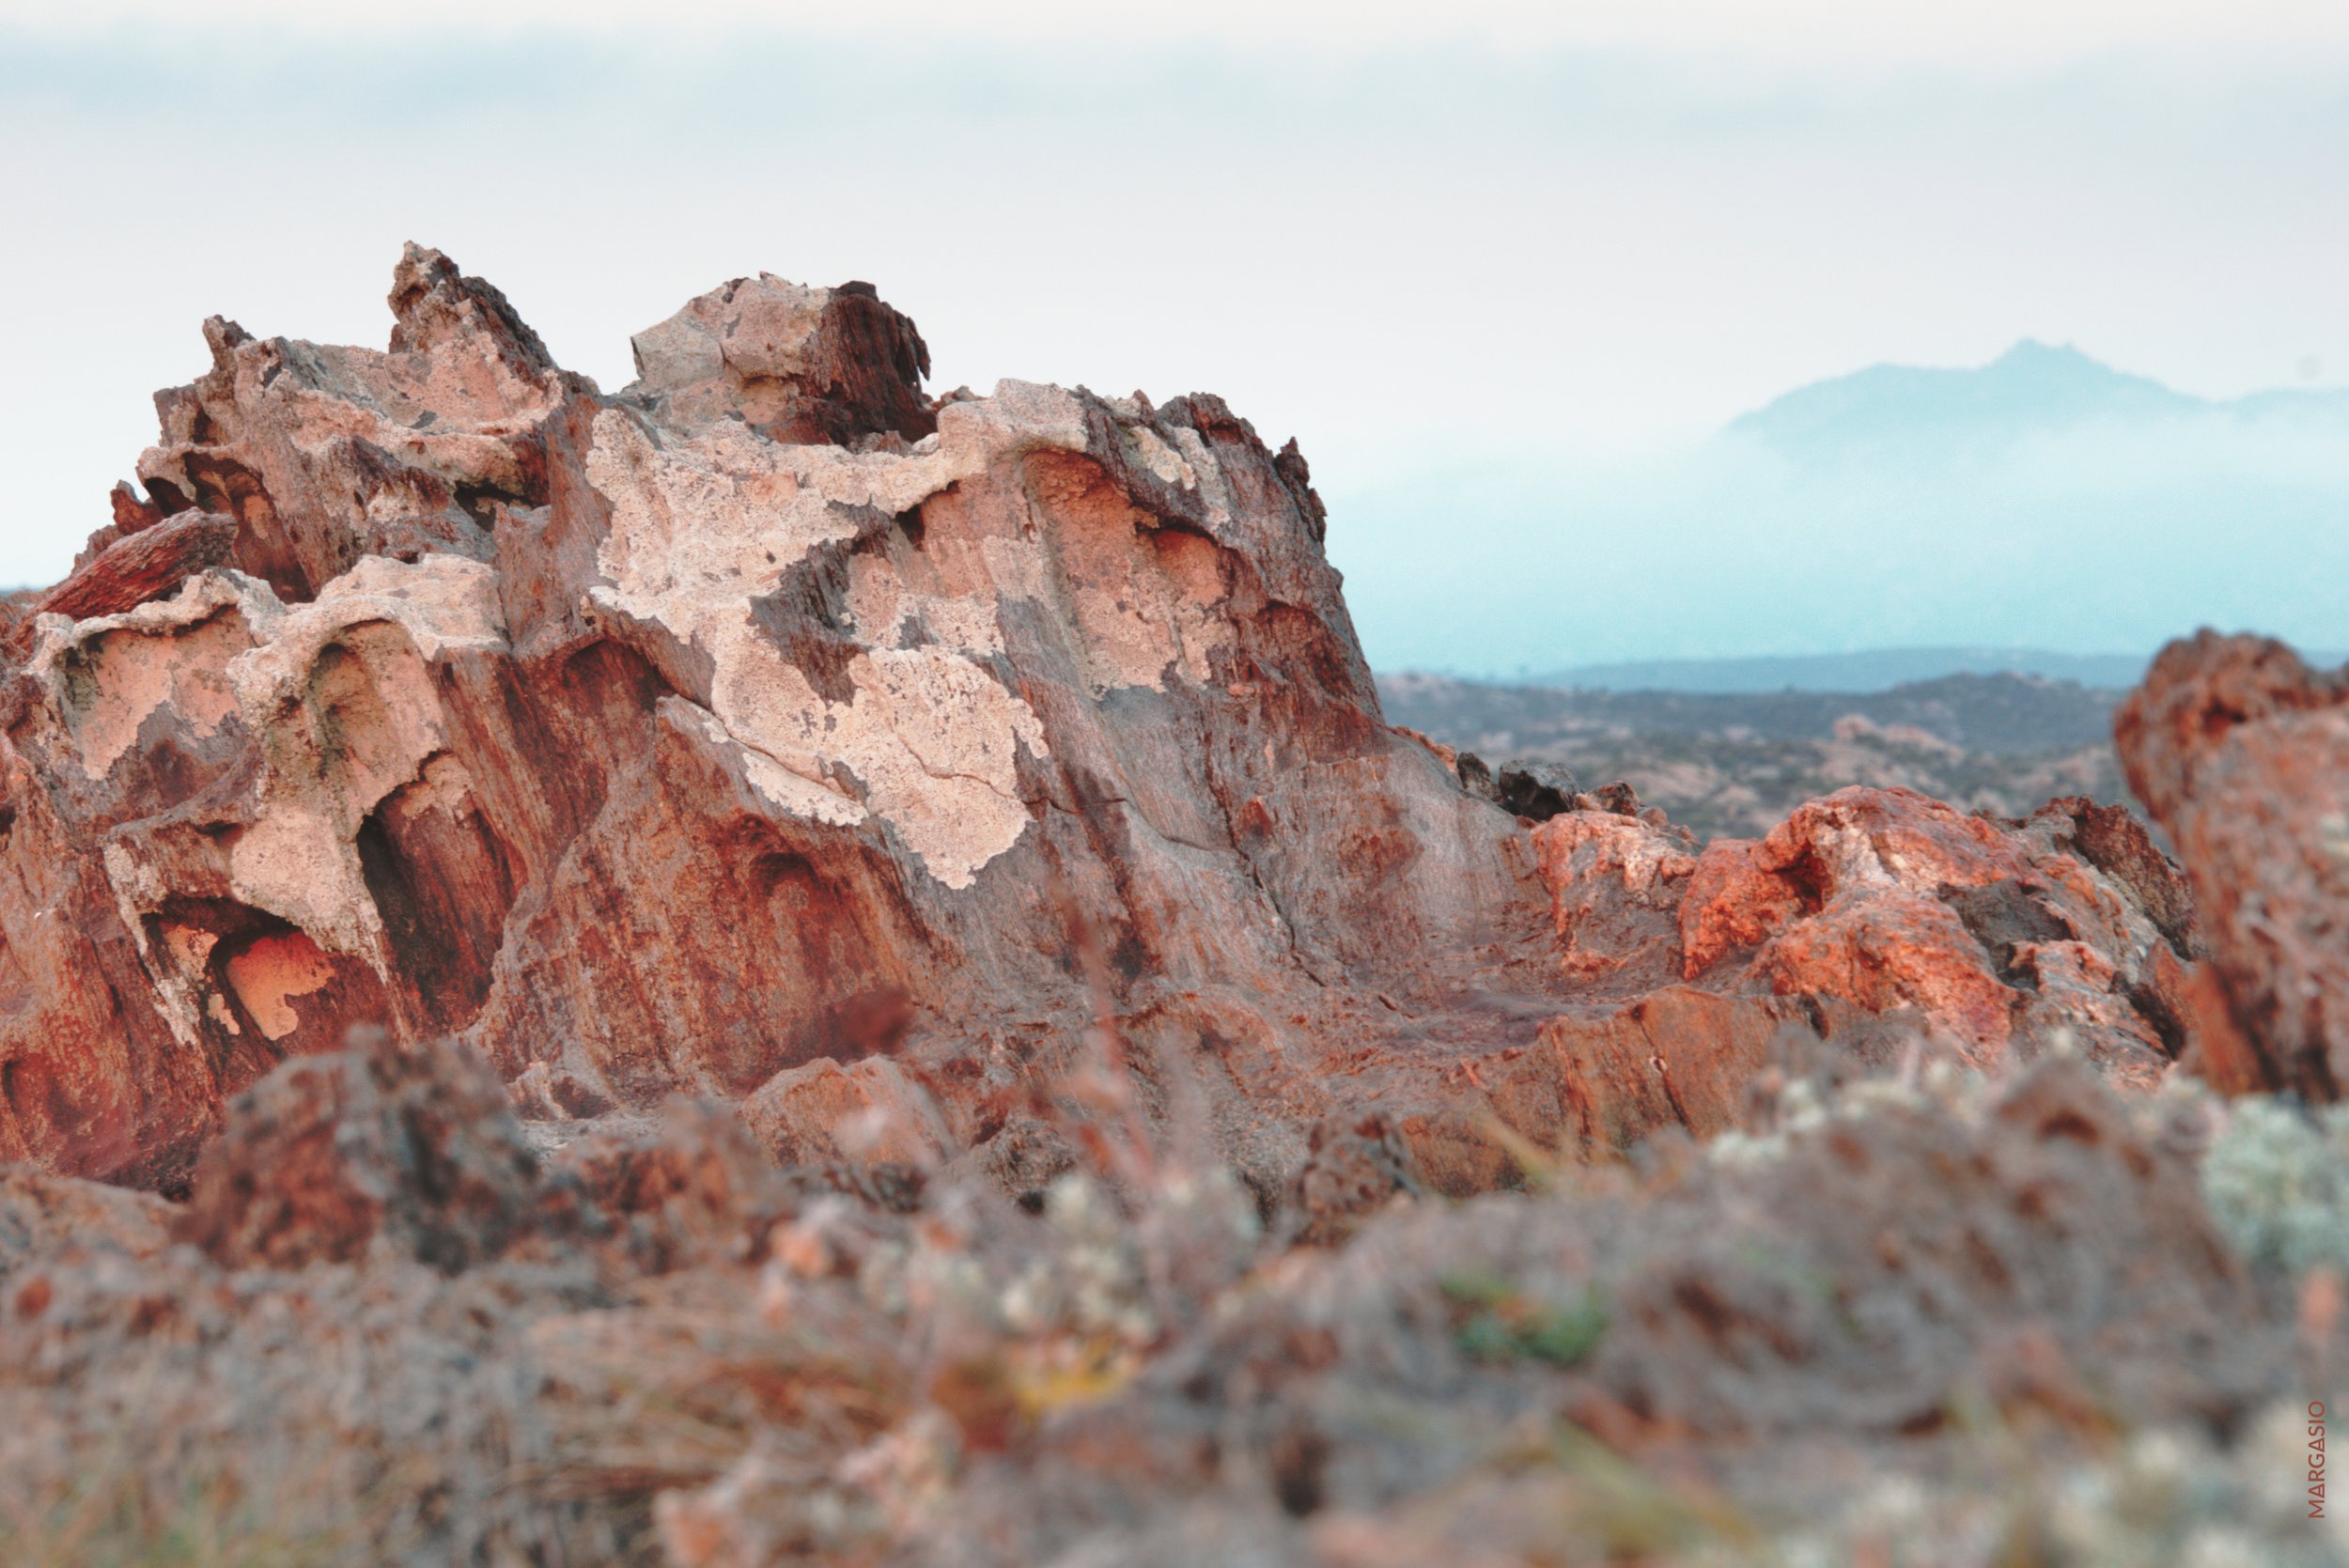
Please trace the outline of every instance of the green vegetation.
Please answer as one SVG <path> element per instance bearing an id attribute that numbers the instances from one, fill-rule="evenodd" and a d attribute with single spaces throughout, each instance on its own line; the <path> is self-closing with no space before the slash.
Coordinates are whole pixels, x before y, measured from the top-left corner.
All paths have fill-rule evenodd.
<path id="1" fill-rule="evenodd" d="M 2295 1275 L 2320 1266 L 2349 1274 L 2349 1105 L 2312 1113 L 2289 1101 L 2250 1095 L 2233 1102 L 2226 1128 L 2213 1141 L 2202 1166 L 2201 1184 L 2214 1214 L 2236 1250 L 2256 1267 Z"/>
<path id="2" fill-rule="evenodd" d="M 1455 1311 L 1454 1343 L 1464 1355 L 1476 1361 L 1497 1363 L 1532 1359 L 1563 1367 L 1577 1365 L 1595 1350 L 1608 1326 L 1608 1315 L 1595 1285 L 1587 1288 L 1577 1302 L 1563 1308 L 1523 1293 L 1497 1276 L 1478 1271 L 1446 1275 L 1439 1286 Z"/>

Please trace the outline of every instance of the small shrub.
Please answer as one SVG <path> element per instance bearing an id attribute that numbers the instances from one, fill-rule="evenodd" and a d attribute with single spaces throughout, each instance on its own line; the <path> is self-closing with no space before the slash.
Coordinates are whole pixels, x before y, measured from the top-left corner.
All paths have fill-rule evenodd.
<path id="1" fill-rule="evenodd" d="M 1578 1364 L 1594 1351 L 1608 1327 L 1608 1315 L 1595 1286 L 1587 1288 L 1579 1301 L 1563 1308 L 1524 1294 L 1498 1276 L 1476 1271 L 1446 1275 L 1439 1286 L 1455 1312 L 1454 1339 L 1457 1348 L 1471 1360 L 1493 1364 L 1532 1359 L 1565 1368 Z"/>
<path id="2" fill-rule="evenodd" d="M 2296 1275 L 2318 1265 L 2349 1273 L 2349 1107 L 2335 1107 L 2318 1116 L 2282 1099 L 2248 1096 L 2235 1101 L 2226 1126 L 2212 1142 L 2202 1165 L 2201 1185 L 2214 1215 L 2239 1252 L 2256 1267 Z"/>

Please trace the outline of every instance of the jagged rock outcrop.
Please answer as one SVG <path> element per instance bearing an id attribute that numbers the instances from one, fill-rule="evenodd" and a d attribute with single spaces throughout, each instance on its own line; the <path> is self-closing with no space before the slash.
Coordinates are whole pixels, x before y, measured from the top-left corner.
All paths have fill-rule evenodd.
<path id="1" fill-rule="evenodd" d="M 640 380 L 614 396 L 561 370 L 499 292 L 412 247 L 397 272 L 388 353 L 260 340 L 214 321 L 212 371 L 160 400 L 165 434 L 68 582 L 0 618 L 0 1560 L 647 1564 L 911 1563 L 1887 1560 L 1918 1540 L 2030 1555 L 2051 1541 L 2159 1561 L 2136 1526 L 2287 1564 L 2339 1555 L 2254 1477 L 2297 1473 L 2305 1401 L 2349 1352 L 2338 1275 L 2339 1130 L 2282 1100 L 2230 1106 L 2193 1080 L 2328 1088 L 2340 733 L 2334 689 L 2267 646 L 2201 643 L 2157 668 L 2122 737 L 2201 895 L 2127 813 L 2076 798 L 1996 821 L 1899 789 L 1849 789 L 1802 806 L 1761 839 L 1700 844 L 1624 786 L 1478 760 L 1383 722 L 1341 600 L 1304 465 L 1204 396 L 1159 406 L 1022 383 L 926 399 L 921 337 L 871 291 L 739 279 L 638 339 Z"/>
<path id="2" fill-rule="evenodd" d="M 499 292 L 412 247 L 397 272 L 390 351 L 322 348 L 208 323 L 212 369 L 160 400 L 164 431 L 92 557 L 97 566 L 199 515 L 235 520 L 229 559 L 162 592 L 32 616 L 9 688 L 4 956 L 19 1003 L 1 1025 L 0 1156 L 168 1184 L 232 1092 L 280 1058 L 333 1048 L 359 1022 L 410 1040 L 451 1032 L 571 1116 L 649 1106 L 677 1089 L 739 1098 L 807 1064 L 894 1053 L 962 1147 L 996 1132 L 994 1110 L 1095 1018 L 1081 947 L 1097 947 L 1117 1018 L 1195 1068 L 1270 1192 L 1296 1157 L 1339 1052 L 1392 1040 L 1487 990 L 1542 1000 L 1558 992 L 1532 857 L 1515 819 L 1466 796 L 1425 751 L 1386 730 L 1321 544 L 1322 511 L 1295 452 L 1274 454 L 1212 396 L 1165 405 L 1007 381 L 990 397 L 924 398 L 920 337 L 870 291 L 739 279 L 638 338 L 642 380 L 612 397 L 556 368 Z"/>
<path id="3" fill-rule="evenodd" d="M 2167 831 L 2186 866 L 2210 952 L 2209 970 L 2193 993 L 2207 1075 L 2231 1090 L 2290 1089 L 2317 1101 L 2349 1095 L 2349 676 L 2308 668 L 2287 645 L 2262 637 L 2223 637 L 2208 630 L 2166 647 L 2116 716 L 2116 737 L 2131 787 Z"/>
<path id="4" fill-rule="evenodd" d="M 1846 1004 L 1880 1017 L 1915 1009 L 1975 1064 L 1995 1069 L 2030 1057 L 2064 1035 L 2115 1079 L 2150 1089 L 2182 1042 L 2166 987 L 2190 956 L 2191 927 L 2169 919 L 2176 875 L 2125 812 L 2079 799 L 2053 801 L 2029 820 L 1999 825 L 1902 790 L 1852 790 L 1801 807 L 1762 842 L 1717 842 L 1700 858 L 1680 910 L 1683 967 L 1690 978 L 1741 960 L 1776 993 Z"/>
<path id="5" fill-rule="evenodd" d="M 227 1098 L 282 1059 L 338 1048 L 353 1025 L 462 1041 L 541 1116 L 644 1111 L 678 1090 L 740 1102 L 782 1157 L 935 1165 L 1034 1122 L 1035 1098 L 1109 1032 L 1130 1056 L 1144 1118 L 1188 1117 L 1273 1208 L 1322 1116 L 1377 1109 L 1432 1188 L 1461 1193 L 1514 1177 L 1509 1143 L 1616 1145 L 1665 1125 L 1719 1127 L 1768 1038 L 1788 1024 L 1852 1036 L 1890 1013 L 1935 1024 L 1982 1059 L 2065 1027 L 2130 1079 L 2164 1061 L 2141 1006 L 2157 909 L 2041 827 L 1996 829 L 1890 791 L 1810 808 L 1759 846 L 1694 848 L 1628 795 L 1503 771 L 1504 789 L 1464 788 L 1459 760 L 1386 726 L 1322 544 L 1324 514 L 1295 445 L 1275 453 L 1216 397 L 1116 398 L 1019 381 L 929 400 L 922 338 L 870 288 L 737 279 L 636 338 L 640 380 L 612 396 L 556 366 L 502 293 L 412 245 L 396 271 L 389 351 L 321 347 L 207 322 L 211 368 L 157 400 L 163 429 L 74 578 L 19 620 L 0 692 L 0 1157 L 175 1188 Z"/>

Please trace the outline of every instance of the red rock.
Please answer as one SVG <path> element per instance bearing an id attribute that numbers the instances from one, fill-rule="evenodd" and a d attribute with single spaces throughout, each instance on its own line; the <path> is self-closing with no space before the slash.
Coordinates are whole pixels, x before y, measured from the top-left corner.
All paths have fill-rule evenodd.
<path id="1" fill-rule="evenodd" d="M 2039 815 L 2052 819 L 2069 818 L 2073 829 L 2055 837 L 2056 847 L 2072 850 L 2087 862 L 2125 887 L 2179 955 L 2190 956 L 2201 952 L 2192 892 L 2181 867 L 2155 844 L 2137 815 L 2123 806 L 2100 804 L 2082 796 L 2052 800 Z"/>
<path id="2" fill-rule="evenodd" d="M 2314 1099 L 2337 1099 L 2349 1091 L 2349 952 L 2341 939 L 2349 918 L 2349 675 L 2310 670 L 2280 642 L 2204 632 L 2167 646 L 2115 717 L 2116 738 L 2130 785 L 2167 831 L 2187 871 L 2217 985 L 2200 1041 L 2214 1080 L 2232 1088 L 2293 1089 Z"/>
<path id="3" fill-rule="evenodd" d="M 1801 807 L 1762 841 L 1716 841 L 1692 860 L 1657 831 L 1580 813 L 1536 830 L 1570 964 L 1588 966 L 1583 930 L 1603 900 L 1612 905 L 1616 947 L 1630 955 L 1671 954 L 1687 982 L 1734 994 L 1751 990 L 1847 1003 L 1865 1014 L 1907 1016 L 1987 1066 L 2005 1060 L 2018 1034 L 2030 1053 L 2065 1034 L 2119 1079 L 2149 1085 L 2167 1064 L 2176 1009 L 2155 993 L 2157 963 L 2178 964 L 2167 929 L 2185 936 L 2192 921 L 2172 869 L 2139 831 L 2085 800 L 2057 801 L 2028 822 L 2000 825 L 1906 790 L 1851 788 Z M 1628 846 L 1581 865 L 1564 852 L 1595 831 Z M 2088 858 L 2085 842 L 2119 870 L 2109 875 Z"/>
<path id="4" fill-rule="evenodd" d="M 1808 993 L 1836 997 L 1874 1013 L 1911 1007 L 1947 1030 L 1987 1062 L 2001 1056 L 2013 1027 L 2010 1007 L 2017 996 L 1993 974 L 1986 955 L 1952 908 L 1931 898 L 1892 890 L 1849 892 L 1772 939 L 1755 960 L 1758 971 L 1779 994 Z"/>
<path id="5" fill-rule="evenodd" d="M 867 1058 L 846 1064 L 826 1057 L 782 1072 L 743 1100 L 742 1119 L 780 1165 L 824 1165 L 835 1162 L 890 1163 L 934 1169 L 944 1165 L 957 1150 L 940 1109 L 924 1086 L 912 1079 L 899 1063 L 883 1058 Z"/>
<path id="6" fill-rule="evenodd" d="M 19 657 L 39 614 L 57 614 L 78 620 L 118 613 L 178 589 L 187 577 L 227 562 L 238 528 L 232 520 L 206 514 L 187 514 L 134 534 L 109 547 L 34 602 L 12 642 Z"/>
<path id="7" fill-rule="evenodd" d="M 1705 1139 L 1735 1126 L 1746 1084 L 1766 1062 L 1769 1042 L 1798 1014 L 1748 997 L 1724 996 L 1687 986 L 1665 986 L 1595 1026 L 1562 1017 L 1547 1027 L 1544 1040 L 1557 1055 L 1569 1123 L 1585 1150 L 1627 1148 L 1658 1128 L 1677 1127 Z"/>
<path id="8" fill-rule="evenodd" d="M 1549 891 L 1565 970 L 1579 979 L 1649 988 L 1671 976 L 1676 942 L 1676 915 L 1698 863 L 1691 843 L 1636 817 L 1600 809 L 1560 813 L 1532 831 L 1543 882 Z"/>
<path id="9" fill-rule="evenodd" d="M 538 1197 L 539 1163 L 507 1110 L 503 1088 L 470 1052 L 449 1042 L 403 1046 L 380 1033 L 358 1049 L 288 1064 L 231 1104 L 226 1134 L 212 1143 L 197 1168 L 190 1205 L 173 1220 L 176 1234 L 229 1267 L 298 1267 L 314 1263 L 353 1261 L 380 1245 L 453 1273 L 496 1254 L 527 1228 Z"/>
<path id="10" fill-rule="evenodd" d="M 1929 896 L 1941 886 L 1970 887 L 2016 876 L 2025 869 L 2021 854 L 1993 824 L 1907 790 L 1850 788 L 1800 807 L 1757 845 L 1722 840 L 1708 847 L 1683 920 L 1685 960 L 1691 978 L 1735 947 L 1758 945 L 1797 914 L 1817 913 L 1843 892 L 1883 886 Z"/>
<path id="11" fill-rule="evenodd" d="M 164 545 L 190 506 L 234 521 L 230 556 L 162 597 L 73 598 L 76 620 L 40 619 L 0 706 L 0 965 L 17 1003 L 0 1017 L 0 1157 L 176 1188 L 226 1101 L 284 1059 L 340 1049 L 351 1026 L 465 1042 L 541 1117 L 643 1112 L 677 1092 L 739 1101 L 776 1156 L 913 1169 L 974 1157 L 1018 1184 L 1050 1162 L 1028 1132 L 1104 1037 L 1128 1042 L 1143 1123 L 1193 1127 L 1274 1206 L 1323 1117 L 1378 1110 L 1437 1188 L 1463 1191 L 1517 1169 L 1493 1124 L 1545 1149 L 1631 1141 L 1661 1126 L 1717 1126 L 1762 1041 L 1784 1023 L 1906 1009 L 1993 1053 L 2034 1005 L 2127 1052 L 2142 1043 L 2094 960 L 2029 944 L 2087 942 L 2119 994 L 2141 982 L 2151 928 L 2128 887 L 2054 846 L 1898 792 L 1850 792 L 1804 809 L 1757 848 L 1694 847 L 1623 788 L 1566 795 L 1539 832 L 1462 785 L 1455 765 L 1385 723 L 1322 543 L 1327 519 L 1294 444 L 1277 455 L 1216 397 L 1112 399 L 1023 382 L 928 401 L 920 334 L 869 288 L 738 279 L 637 337 L 640 380 L 612 396 L 558 368 L 502 293 L 414 246 L 396 270 L 387 352 L 258 338 L 214 319 L 210 371 L 159 399 L 163 429 L 88 582 Z M 2033 1004 L 2025 973 L 2060 976 Z"/>

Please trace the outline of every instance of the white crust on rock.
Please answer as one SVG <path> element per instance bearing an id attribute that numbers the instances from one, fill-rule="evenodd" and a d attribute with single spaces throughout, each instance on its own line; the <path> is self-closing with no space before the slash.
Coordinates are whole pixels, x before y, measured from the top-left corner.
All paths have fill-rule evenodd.
<path id="1" fill-rule="evenodd" d="M 85 777 L 101 779 L 133 744 L 145 721 L 159 708 L 171 706 L 195 737 L 213 736 L 237 706 L 225 674 L 229 660 L 270 633 L 285 612 L 268 586 L 233 571 L 214 569 L 191 577 L 174 594 L 115 614 L 74 620 L 55 613 L 40 615 L 30 666 L 76 744 Z"/>
<path id="2" fill-rule="evenodd" d="M 588 595 L 594 608 L 658 626 L 710 660 L 709 718 L 744 752 L 746 777 L 780 811 L 836 823 L 861 820 L 866 809 L 892 826 L 931 875 L 952 889 L 970 887 L 978 870 L 1015 844 L 1032 817 L 1017 792 L 1016 748 L 1047 755 L 1042 723 L 1031 708 L 973 658 L 1001 650 L 996 595 L 914 595 L 894 573 L 852 567 L 851 618 L 871 644 L 848 662 L 848 699 L 829 698 L 754 624 L 750 601 L 773 591 L 817 545 L 856 536 L 858 516 L 899 515 L 1006 456 L 1029 449 L 1083 450 L 1083 407 L 1064 390 L 1005 382 L 995 400 L 953 405 L 941 414 L 940 437 L 916 443 L 910 455 L 773 442 L 743 424 L 723 423 L 691 438 L 662 442 L 625 411 L 607 409 L 597 417 L 587 475 L 612 506 L 612 526 L 599 551 L 599 569 L 610 582 Z M 915 615 L 936 641 L 916 648 L 894 646 Z M 861 804 L 841 779 L 843 769 L 863 787 Z"/>
<path id="3" fill-rule="evenodd" d="M 232 662 L 228 675 L 247 722 L 264 738 L 265 772 L 260 811 L 230 853 L 231 888 L 241 900 L 291 921 L 327 951 L 362 955 L 381 970 L 380 918 L 366 885 L 353 841 L 367 815 L 387 795 L 414 780 L 449 739 L 428 664 L 447 652 L 506 646 L 492 567 L 453 554 L 433 554 L 412 564 L 371 556 L 326 585 L 315 601 L 287 612 L 270 640 Z"/>

